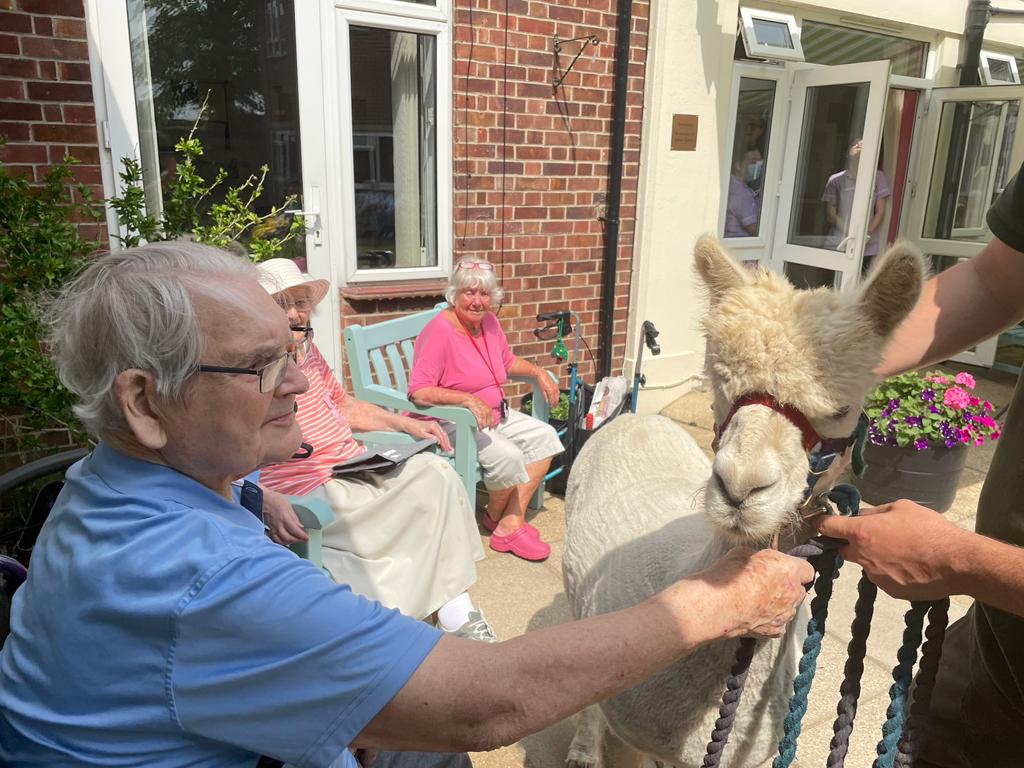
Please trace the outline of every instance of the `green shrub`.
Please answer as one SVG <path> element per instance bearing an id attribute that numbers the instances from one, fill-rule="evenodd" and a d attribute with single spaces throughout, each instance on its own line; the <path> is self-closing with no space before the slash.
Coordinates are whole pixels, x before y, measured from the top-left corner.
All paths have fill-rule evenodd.
<path id="1" fill-rule="evenodd" d="M 74 161 L 70 158 L 48 170 L 41 186 L 32 185 L 24 177 L 12 177 L 0 163 L 0 260 L 3 264 L 4 279 L 0 284 L 0 397 L 0 416 L 13 426 L 18 450 L 31 451 L 41 447 L 37 432 L 57 425 L 67 428 L 77 440 L 84 441 L 86 435 L 70 409 L 75 399 L 62 386 L 50 361 L 41 346 L 42 330 L 37 306 L 39 297 L 58 288 L 73 275 L 85 256 L 96 249 L 98 243 L 83 238 L 76 223 L 100 220 L 103 210 L 93 199 L 87 187 L 74 183 L 70 166 Z"/>

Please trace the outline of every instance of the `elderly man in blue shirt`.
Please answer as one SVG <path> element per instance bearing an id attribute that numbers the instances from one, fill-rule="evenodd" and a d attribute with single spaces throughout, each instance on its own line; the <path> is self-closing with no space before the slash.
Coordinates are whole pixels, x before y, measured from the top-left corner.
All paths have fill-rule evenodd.
<path id="1" fill-rule="evenodd" d="M 634 684 L 711 639 L 748 634 L 778 636 L 802 599 L 811 566 L 776 552 L 735 550 L 709 569 L 636 606 L 575 624 L 545 629 L 495 645 L 456 638 L 358 596 L 266 537 L 260 518 L 234 500 L 232 482 L 257 467 L 289 458 L 301 443 L 293 402 L 308 385 L 295 363 L 294 343 L 285 314 L 258 283 L 251 263 L 213 248 L 189 243 L 160 243 L 105 255 L 94 260 L 52 308 L 50 344 L 61 379 L 78 398 L 77 414 L 99 442 L 92 454 L 68 471 L 66 484 L 39 538 L 27 580 L 13 600 L 11 634 L 0 653 L 0 764 L 11 766 L 257 766 L 261 755 L 300 766 L 354 766 L 353 747 L 434 752 L 489 749 L 506 744 Z M 465 755 L 439 759 L 421 754 L 403 764 L 466 764 Z"/>

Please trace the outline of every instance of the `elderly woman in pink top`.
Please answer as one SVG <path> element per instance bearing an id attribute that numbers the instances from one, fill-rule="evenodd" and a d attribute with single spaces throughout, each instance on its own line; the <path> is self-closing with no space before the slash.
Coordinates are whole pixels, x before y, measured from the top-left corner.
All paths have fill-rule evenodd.
<path id="1" fill-rule="evenodd" d="M 414 364 L 408 388 L 410 398 L 419 405 L 459 405 L 472 411 L 478 423 L 478 458 L 490 497 L 483 523 L 492 533 L 489 546 L 495 551 L 512 553 L 527 560 L 544 560 L 550 553 L 550 546 L 541 540 L 538 530 L 524 520 L 527 504 L 550 466 L 551 458 L 564 449 L 553 427 L 510 408 L 503 389 L 509 374 L 535 376 L 549 404 L 556 405 L 560 389 L 542 368 L 513 355 L 491 305 L 504 297 L 491 264 L 485 260 L 463 259 L 457 264 L 445 293 L 450 306 L 438 314 L 421 332 L 415 344 Z"/>

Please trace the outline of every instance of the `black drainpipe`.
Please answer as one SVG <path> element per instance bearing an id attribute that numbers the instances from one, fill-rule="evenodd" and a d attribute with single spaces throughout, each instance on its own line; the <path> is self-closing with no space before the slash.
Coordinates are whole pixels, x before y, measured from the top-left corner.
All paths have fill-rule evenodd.
<path id="1" fill-rule="evenodd" d="M 949 239 L 951 235 L 957 198 L 956 191 L 961 176 L 970 118 L 970 108 L 968 104 L 958 103 L 954 106 L 954 113 L 950 133 L 950 161 L 946 164 L 939 207 L 936 236 L 943 239 Z M 981 51 L 986 27 L 992 12 L 990 0 L 969 0 L 966 16 L 964 36 L 964 51 L 959 76 L 959 86 L 975 86 L 980 84 L 979 68 Z"/>
<path id="2" fill-rule="evenodd" d="M 599 340 L 600 352 L 598 379 L 611 375 L 617 262 L 625 133 L 632 12 L 632 0 L 619 0 L 615 55 L 615 77 L 613 97 L 613 113 L 611 150 L 606 212 L 605 216 L 606 228 L 604 248 Z"/>

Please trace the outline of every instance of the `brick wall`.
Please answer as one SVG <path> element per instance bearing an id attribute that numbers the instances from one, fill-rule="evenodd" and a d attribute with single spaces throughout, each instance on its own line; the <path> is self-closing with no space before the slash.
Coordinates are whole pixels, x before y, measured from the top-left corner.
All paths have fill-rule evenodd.
<path id="1" fill-rule="evenodd" d="M 598 356 L 605 209 L 611 140 L 617 0 L 455 0 L 454 37 L 454 256 L 488 257 L 498 268 L 507 299 L 500 316 L 514 351 L 556 371 L 548 343 L 531 335 L 537 313 L 571 309 L 581 314 L 584 339 Z M 612 360 L 615 374 L 623 363 L 636 206 L 649 0 L 634 0 L 633 21 Z M 345 302 L 343 323 L 370 322 L 437 302 L 436 298 L 385 302 Z M 600 42 L 586 47 L 562 85 L 554 89 L 554 35 L 563 40 L 594 34 Z M 581 43 L 565 43 L 557 60 L 563 72 Z M 588 353 L 581 349 L 581 369 L 592 381 L 593 370 Z"/>
<path id="2" fill-rule="evenodd" d="M 7 143 L 0 153 L 9 173 L 26 176 L 38 181 L 51 165 L 71 154 L 78 162 L 74 169 L 75 178 L 92 189 L 96 199 L 102 199 L 103 194 L 86 33 L 84 0 L 0 0 L 0 135 Z M 105 238 L 105 231 L 100 224 L 83 225 L 83 236 L 92 239 Z"/>
<path id="3" fill-rule="evenodd" d="M 91 188 L 97 200 L 103 195 L 84 15 L 84 0 L 0 0 L 0 136 L 7 141 L 0 154 L 7 172 L 39 181 L 48 168 L 70 154 L 80 162 L 72 170 L 76 179 Z M 18 428 L 19 415 L 3 412 L 0 416 L 0 472 L 30 458 L 15 451 L 13 435 Z M 65 429 L 56 427 L 36 433 L 40 443 L 50 450 L 72 447 L 70 436 Z M 85 223 L 80 226 L 84 237 L 99 240 L 106 237 L 103 224 Z"/>

